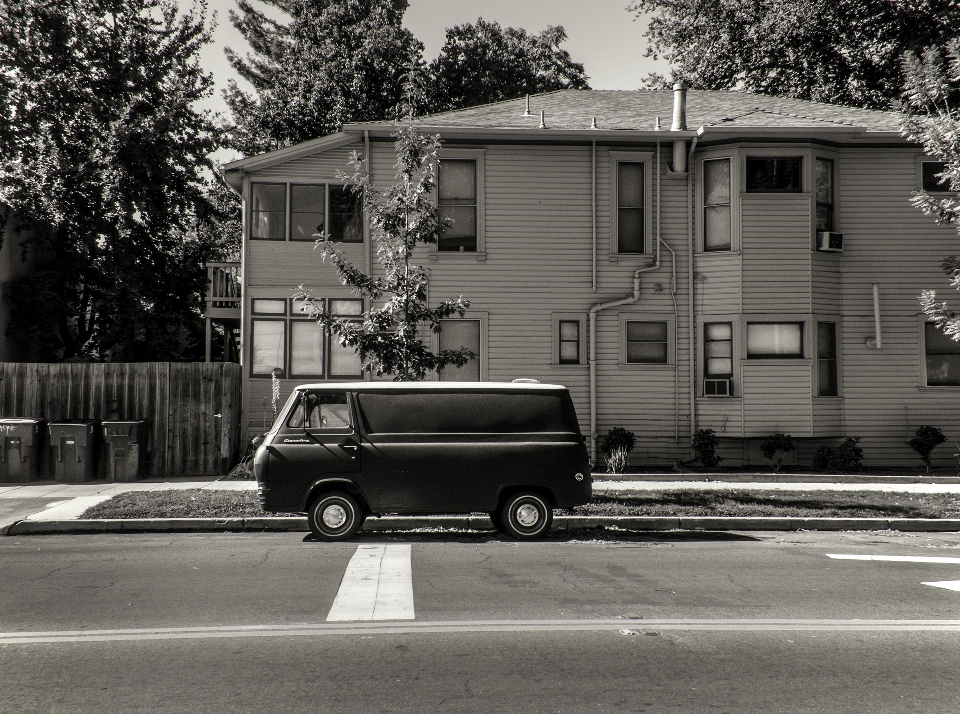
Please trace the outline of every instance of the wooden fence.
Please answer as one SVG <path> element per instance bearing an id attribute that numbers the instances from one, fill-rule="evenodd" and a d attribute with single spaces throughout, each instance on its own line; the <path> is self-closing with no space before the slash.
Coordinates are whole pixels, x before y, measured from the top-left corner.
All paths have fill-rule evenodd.
<path id="1" fill-rule="evenodd" d="M 224 474 L 237 459 L 241 405 L 241 367 L 234 363 L 0 363 L 0 418 L 17 417 L 41 418 L 48 421 L 69 420 L 148 420 L 148 434 L 146 476 L 154 478 Z"/>

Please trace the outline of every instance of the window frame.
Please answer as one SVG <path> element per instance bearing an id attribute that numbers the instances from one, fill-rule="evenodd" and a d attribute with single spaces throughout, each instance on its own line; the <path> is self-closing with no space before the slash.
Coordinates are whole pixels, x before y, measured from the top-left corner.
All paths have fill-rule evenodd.
<path id="1" fill-rule="evenodd" d="M 824 232 L 838 232 L 837 207 L 837 160 L 832 156 L 824 156 L 814 151 L 811 163 L 812 175 L 811 180 L 813 188 L 813 209 L 812 222 L 815 233 Z M 830 163 L 831 181 L 831 195 L 829 204 L 821 203 L 818 196 L 819 185 L 817 179 L 817 164 L 822 161 Z M 821 229 L 818 224 L 818 210 L 821 205 L 828 206 L 829 227 Z"/>
<path id="2" fill-rule="evenodd" d="M 699 161 L 700 203 L 698 214 L 700 226 L 700 249 L 701 253 L 720 254 L 727 254 L 735 251 L 737 247 L 737 233 L 734 226 L 739 222 L 734 220 L 734 213 L 735 197 L 739 193 L 735 184 L 735 166 L 737 157 L 735 153 L 730 155 L 702 156 Z M 729 199 L 728 204 L 706 204 L 706 173 L 705 164 L 712 161 L 728 161 Z M 706 210 L 710 207 L 727 205 L 729 212 L 729 230 L 730 242 L 728 248 L 708 248 L 706 232 Z"/>
<path id="3" fill-rule="evenodd" d="M 431 244 L 428 258 L 432 261 L 443 259 L 458 259 L 451 256 L 457 256 L 460 260 L 465 256 L 474 257 L 478 262 L 486 261 L 485 226 L 485 149 L 467 149 L 451 147 L 444 147 L 440 163 L 444 160 L 472 160 L 476 162 L 476 220 L 477 242 L 476 251 L 439 251 L 439 243 Z M 435 188 L 433 197 L 439 208 L 439 185 Z"/>
<path id="4" fill-rule="evenodd" d="M 632 369 L 674 369 L 676 365 L 676 321 L 674 316 L 669 313 L 620 312 L 618 316 L 619 324 L 619 352 L 618 367 Z M 628 362 L 627 335 L 627 326 L 628 322 L 650 322 L 666 324 L 666 341 L 667 353 L 665 362 Z"/>
<path id="5" fill-rule="evenodd" d="M 586 350 L 586 319 L 583 313 L 552 313 L 552 354 L 551 365 L 566 368 L 572 368 L 583 367 L 587 365 Z M 579 326 L 578 362 L 560 362 L 560 322 L 577 322 Z"/>
<path id="6" fill-rule="evenodd" d="M 316 322 L 297 310 L 298 301 L 293 298 L 250 297 L 251 315 L 250 319 L 249 376 L 252 379 L 270 378 L 272 374 L 254 373 L 253 338 L 255 331 L 254 323 L 269 321 L 282 322 L 284 326 L 283 348 L 285 352 L 282 367 L 283 373 L 281 378 L 290 379 L 312 379 L 331 382 L 364 379 L 364 372 L 361 366 L 357 373 L 347 375 L 331 373 L 331 343 L 334 338 L 330 331 L 324 330 L 323 341 L 323 373 L 292 373 L 293 362 L 293 330 L 292 324 L 296 322 L 311 323 Z M 253 313 L 253 303 L 257 300 L 284 301 L 285 313 Z M 364 299 L 353 296 L 339 296 L 335 295 L 315 299 L 323 301 L 324 310 L 329 310 L 332 301 L 341 300 L 359 303 L 363 312 L 365 305 Z M 362 319 L 360 315 L 336 315 L 338 317 Z"/>
<path id="7" fill-rule="evenodd" d="M 798 360 L 807 359 L 811 341 L 807 332 L 809 328 L 809 321 L 805 319 L 790 319 L 786 317 L 782 319 L 774 319 L 751 317 L 744 316 L 742 334 L 744 359 L 752 362 L 764 360 L 780 361 L 785 360 Z M 769 355 L 751 355 L 749 348 L 749 329 L 751 325 L 800 325 L 800 354 Z"/>
<path id="8" fill-rule="evenodd" d="M 462 318 L 458 317 L 446 318 L 440 322 L 451 320 L 471 320 L 479 322 L 479 328 L 480 332 L 479 337 L 480 353 L 478 356 L 480 363 L 479 378 L 482 383 L 488 381 L 488 340 L 487 336 L 488 322 L 488 313 L 485 311 L 470 311 L 468 310 Z M 432 343 L 433 351 L 439 351 L 440 347 L 440 334 L 434 332 Z M 431 378 L 436 381 L 442 381 L 439 376 L 434 373 Z"/>
<path id="9" fill-rule="evenodd" d="M 798 148 L 797 153 L 786 153 L 781 149 L 757 151 L 748 148 L 741 150 L 742 159 L 742 188 L 741 193 L 746 194 L 773 195 L 809 193 L 808 186 L 810 179 L 807 175 L 811 163 L 810 158 L 812 154 L 808 148 Z M 750 189 L 748 185 L 748 164 L 752 159 L 763 160 L 796 159 L 800 161 L 799 174 L 799 187 L 795 189 Z"/>
<path id="10" fill-rule="evenodd" d="M 916 177 L 916 190 L 919 192 L 924 192 L 934 197 L 940 196 L 943 194 L 953 194 L 957 196 L 958 192 L 952 191 L 948 185 L 941 189 L 935 189 L 931 190 L 924 187 L 923 176 L 923 164 L 944 164 L 944 162 L 936 160 L 926 155 L 917 158 L 916 167 L 917 176 Z"/>
<path id="11" fill-rule="evenodd" d="M 738 342 L 737 344 L 738 317 L 711 316 L 706 316 L 700 323 L 700 330 L 701 342 L 700 346 L 701 364 L 701 376 L 699 380 L 699 396 L 707 398 L 735 398 L 736 372 Z M 707 334 L 707 326 L 716 324 L 730 325 L 730 374 L 712 374 L 708 371 L 707 360 L 707 344 L 712 341 L 719 342 L 721 340 L 709 340 Z M 707 379 L 729 379 L 732 387 L 727 395 L 716 394 L 712 395 L 706 394 L 706 383 Z"/>
<path id="12" fill-rule="evenodd" d="M 920 347 L 919 352 L 920 385 L 924 389 L 934 389 L 938 390 L 942 389 L 955 390 L 960 389 L 960 381 L 956 384 L 930 384 L 927 363 L 929 354 L 927 350 L 927 343 L 926 326 L 931 325 L 936 328 L 935 324 L 926 319 L 926 316 L 921 314 L 918 318 L 919 337 L 918 342 Z M 960 343 L 956 343 L 959 350 L 960 348 Z"/>
<path id="13" fill-rule="evenodd" d="M 653 152 L 609 151 L 610 166 L 608 195 L 610 207 L 609 256 L 611 262 L 633 259 L 644 263 L 655 255 L 653 217 L 653 176 L 655 163 Z M 623 253 L 619 252 L 619 163 L 638 163 L 643 165 L 643 252 L 636 252 Z"/>
<path id="14" fill-rule="evenodd" d="M 295 180 L 282 181 L 278 180 L 250 180 L 247 184 L 247 204 L 250 205 L 255 185 L 266 185 L 283 186 L 285 194 L 284 225 L 283 238 L 265 238 L 253 236 L 254 218 L 254 211 L 251 204 L 250 210 L 245 210 L 244 222 L 247 240 L 251 241 L 278 242 L 305 244 L 314 244 L 317 239 L 312 237 L 306 238 L 294 238 L 292 234 L 293 230 L 292 221 L 293 211 L 292 200 L 293 186 L 324 187 L 324 228 L 325 232 L 329 231 L 330 221 L 330 201 L 331 187 L 342 187 L 350 185 L 342 182 L 326 180 L 321 181 Z M 330 239 L 332 243 L 351 245 L 362 245 L 366 240 L 366 219 L 361 200 L 360 205 L 361 229 L 359 233 L 359 240 Z"/>
<path id="15" fill-rule="evenodd" d="M 842 396 L 840 362 L 840 329 L 841 323 L 839 319 L 834 317 L 818 316 L 814 321 L 816 344 L 813 352 L 815 356 L 816 398 L 838 398 Z M 833 363 L 833 375 L 836 389 L 834 394 L 822 394 L 820 386 L 820 374 L 821 364 L 826 361 Z M 834 353 L 832 358 L 821 358 L 820 353 L 821 342 L 820 329 L 821 324 L 829 324 L 833 326 L 833 345 Z"/>
<path id="16" fill-rule="evenodd" d="M 250 358 L 249 375 L 251 379 L 272 379 L 272 369 L 270 373 L 256 372 L 255 346 L 256 332 L 256 325 L 259 323 L 280 323 L 283 329 L 283 334 L 281 338 L 281 346 L 284 351 L 282 362 L 279 366 L 282 372 L 279 378 L 286 378 L 287 374 L 286 370 L 289 357 L 288 337 L 289 333 L 287 326 L 289 318 L 285 317 L 276 316 L 268 318 L 262 317 L 251 318 L 250 325 L 249 356 Z"/>

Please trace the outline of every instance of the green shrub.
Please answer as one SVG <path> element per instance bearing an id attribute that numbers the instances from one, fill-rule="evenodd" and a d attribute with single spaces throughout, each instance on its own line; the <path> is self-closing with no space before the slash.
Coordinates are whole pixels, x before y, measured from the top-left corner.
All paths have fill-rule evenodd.
<path id="1" fill-rule="evenodd" d="M 836 447 L 825 445 L 819 447 L 816 451 L 813 458 L 813 467 L 819 471 L 825 471 L 829 470 L 841 472 L 857 471 L 862 467 L 863 449 L 858 446 L 861 437 L 847 437 Z"/>
<path id="2" fill-rule="evenodd" d="M 779 472 L 786 453 L 796 450 L 796 440 L 791 436 L 781 432 L 777 432 L 767 437 L 761 444 L 761 453 L 771 462 L 771 466 L 774 472 Z"/>
<path id="3" fill-rule="evenodd" d="M 698 429 L 693 438 L 692 443 L 692 447 L 695 453 L 695 457 L 698 462 L 705 467 L 716 467 L 723 459 L 715 453 L 719 445 L 719 440 L 713 429 Z"/>
<path id="4" fill-rule="evenodd" d="M 635 442 L 635 437 L 633 433 L 620 427 L 614 427 L 608 431 L 601 448 L 604 453 L 608 473 L 623 473 L 629 460 L 629 454 L 634 450 Z"/>
<path id="5" fill-rule="evenodd" d="M 906 442 L 912 449 L 918 453 L 926 467 L 927 474 L 929 473 L 931 464 L 931 453 L 934 448 L 947 440 L 941 429 L 927 425 L 917 427 L 914 438 Z"/>

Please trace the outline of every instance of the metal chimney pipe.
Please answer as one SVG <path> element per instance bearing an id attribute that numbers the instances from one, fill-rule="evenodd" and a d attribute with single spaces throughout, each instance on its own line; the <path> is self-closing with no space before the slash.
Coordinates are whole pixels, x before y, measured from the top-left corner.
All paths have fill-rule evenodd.
<path id="1" fill-rule="evenodd" d="M 671 131 L 687 131 L 686 120 L 686 87 L 682 82 L 678 82 L 674 86 L 673 90 L 674 94 L 673 120 Z"/>

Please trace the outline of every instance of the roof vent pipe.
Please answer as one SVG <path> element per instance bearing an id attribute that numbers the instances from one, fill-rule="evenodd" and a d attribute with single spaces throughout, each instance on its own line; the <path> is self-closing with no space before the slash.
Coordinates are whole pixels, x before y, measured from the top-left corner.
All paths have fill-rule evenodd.
<path id="1" fill-rule="evenodd" d="M 673 121 L 670 131 L 686 131 L 686 86 L 681 82 L 674 84 L 674 102 Z M 673 173 L 685 173 L 687 169 L 687 160 L 686 141 L 677 139 L 673 144 Z"/>
<path id="2" fill-rule="evenodd" d="M 686 87 L 682 82 L 678 82 L 674 86 L 673 90 L 674 94 L 673 117 L 673 122 L 671 127 L 671 131 L 687 131 L 686 120 Z"/>

